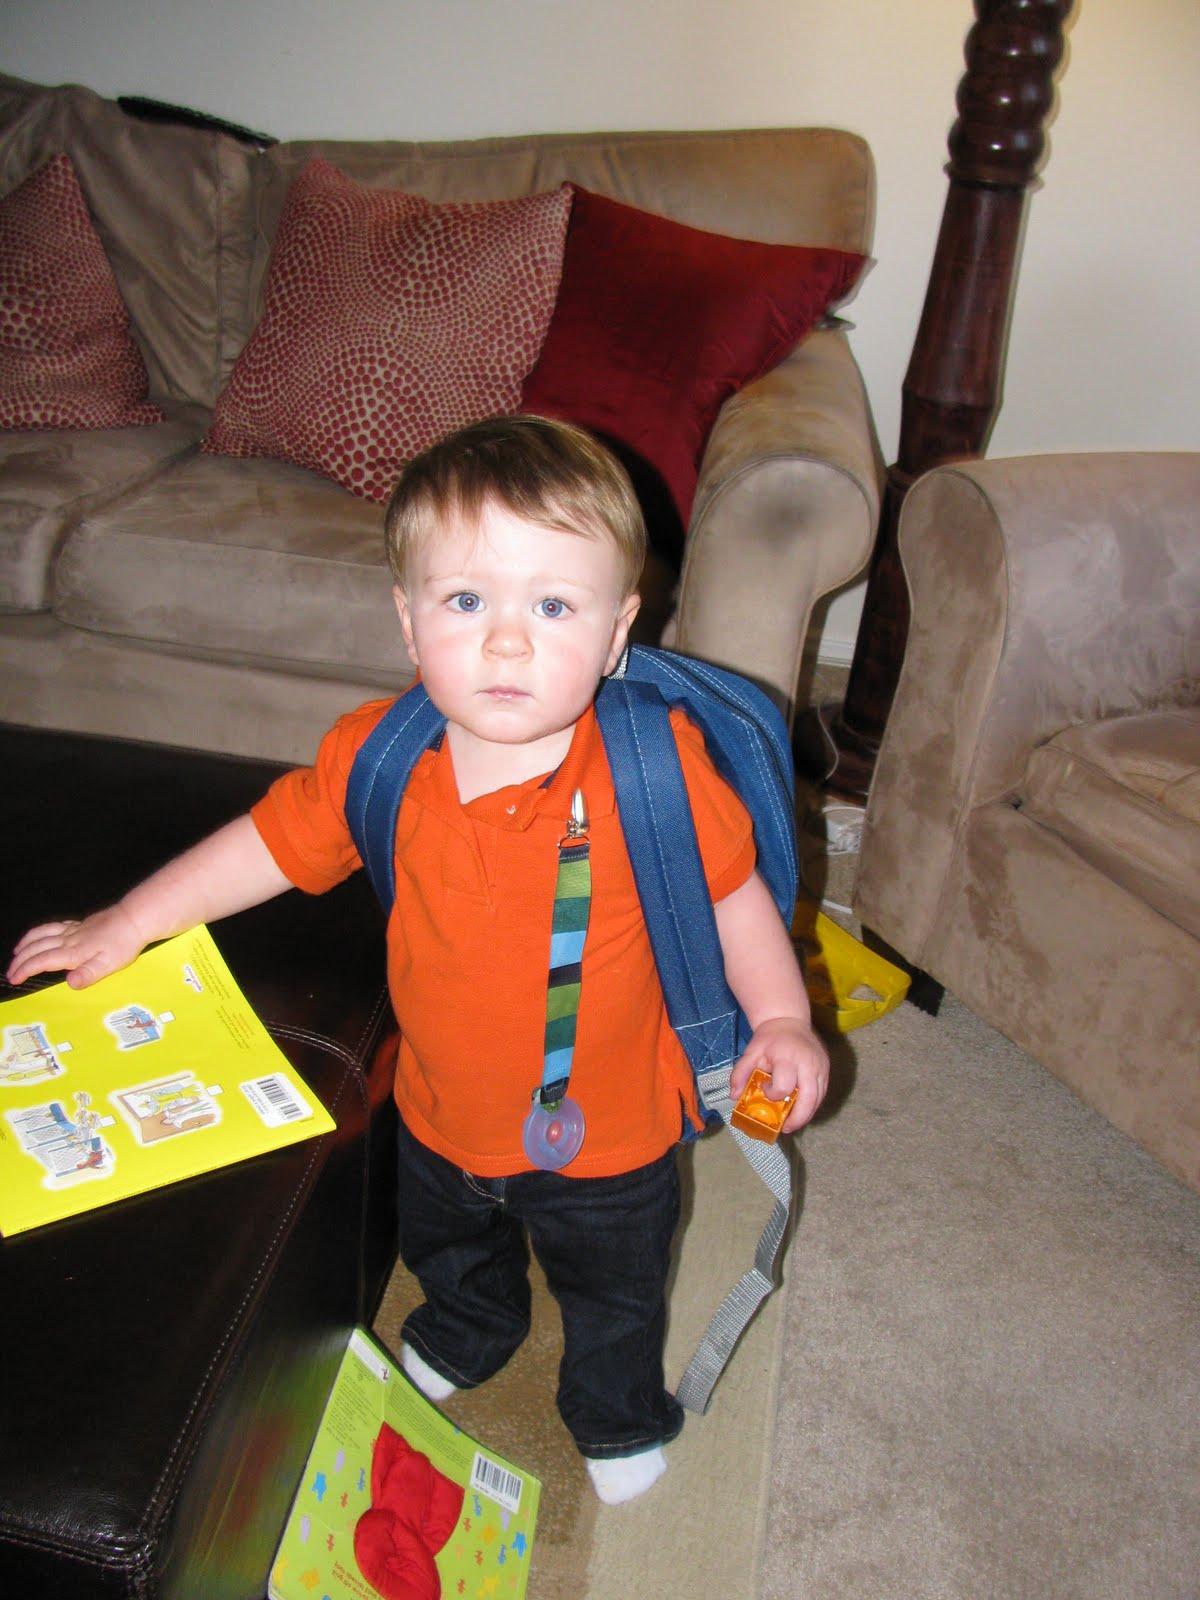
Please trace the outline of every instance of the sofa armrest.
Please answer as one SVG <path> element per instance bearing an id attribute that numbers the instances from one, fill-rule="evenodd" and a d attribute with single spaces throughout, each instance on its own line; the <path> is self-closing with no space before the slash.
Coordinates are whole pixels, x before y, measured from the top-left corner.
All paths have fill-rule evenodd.
<path id="1" fill-rule="evenodd" d="M 878 517 L 881 467 L 862 379 L 843 333 L 818 329 L 770 373 L 732 397 L 721 410 L 705 452 L 687 542 L 673 628 L 668 641 L 678 650 L 735 669 L 760 683 L 791 716 L 803 649 L 814 602 L 854 577 L 869 557 Z"/>
<path id="2" fill-rule="evenodd" d="M 942 887 L 961 832 L 972 810 L 1016 793 L 1031 750 L 1071 724 L 1200 699 L 1200 545 L 1195 510 L 1200 501 L 1200 455 L 1180 453 L 1049 456 L 963 463 L 931 471 L 911 489 L 903 509 L 898 540 L 913 606 L 906 655 L 875 769 L 863 837 L 854 907 L 862 919 L 917 965 L 935 924 Z"/>

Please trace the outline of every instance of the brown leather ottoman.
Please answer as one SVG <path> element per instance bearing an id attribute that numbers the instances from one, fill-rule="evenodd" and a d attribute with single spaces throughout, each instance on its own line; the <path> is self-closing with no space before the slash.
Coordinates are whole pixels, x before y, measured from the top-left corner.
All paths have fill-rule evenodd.
<path id="1" fill-rule="evenodd" d="M 216 938 L 242 987 L 291 1060 L 335 1117 L 337 1132 L 255 1160 L 0 1242 L 0 1593 L 26 1599 L 107 1596 L 258 1600 L 349 1328 L 371 1318 L 395 1255 L 394 1118 L 381 915 L 360 875 L 331 895 L 312 900 L 294 893 L 216 926 Z M 93 910 L 197 837 L 246 808 L 279 769 L 254 762 L 0 726 L 5 795 L 0 805 L 0 948 L 4 957 L 30 922 Z"/>

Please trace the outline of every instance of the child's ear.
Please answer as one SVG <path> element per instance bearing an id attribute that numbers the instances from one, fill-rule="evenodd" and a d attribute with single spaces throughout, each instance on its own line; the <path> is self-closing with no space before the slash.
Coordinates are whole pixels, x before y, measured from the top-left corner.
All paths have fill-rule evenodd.
<path id="1" fill-rule="evenodd" d="M 392 590 L 393 597 L 400 623 L 408 655 L 413 665 L 419 668 L 419 662 L 409 605 L 405 591 L 397 584 Z"/>
<path id="2" fill-rule="evenodd" d="M 611 647 L 604 669 L 605 676 L 611 673 L 618 663 L 627 643 L 630 628 L 640 608 L 641 600 L 637 593 L 632 593 L 622 603 L 615 618 Z"/>

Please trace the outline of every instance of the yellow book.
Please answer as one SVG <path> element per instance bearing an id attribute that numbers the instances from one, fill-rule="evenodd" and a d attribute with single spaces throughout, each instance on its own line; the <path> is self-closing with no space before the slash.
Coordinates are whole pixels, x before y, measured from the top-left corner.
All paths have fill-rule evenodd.
<path id="1" fill-rule="evenodd" d="M 331 1131 L 335 1122 L 278 1048 L 234 981 L 207 928 L 202 926 L 147 950 L 132 965 L 80 992 L 62 982 L 0 1004 L 0 1233 L 10 1235 Z"/>

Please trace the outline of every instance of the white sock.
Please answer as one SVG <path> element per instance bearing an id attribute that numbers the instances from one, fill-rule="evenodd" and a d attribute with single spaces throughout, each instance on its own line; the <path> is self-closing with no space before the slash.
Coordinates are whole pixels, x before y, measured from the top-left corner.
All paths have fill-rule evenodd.
<path id="1" fill-rule="evenodd" d="M 432 1368 L 406 1341 L 401 1343 L 401 1363 L 404 1371 L 425 1396 L 432 1401 L 440 1403 L 459 1388 Z"/>
<path id="2" fill-rule="evenodd" d="M 587 1468 L 598 1496 L 604 1504 L 616 1505 L 633 1499 L 648 1490 L 666 1470 L 667 1463 L 662 1447 L 653 1448 L 630 1456 L 603 1459 L 585 1458 Z"/>

